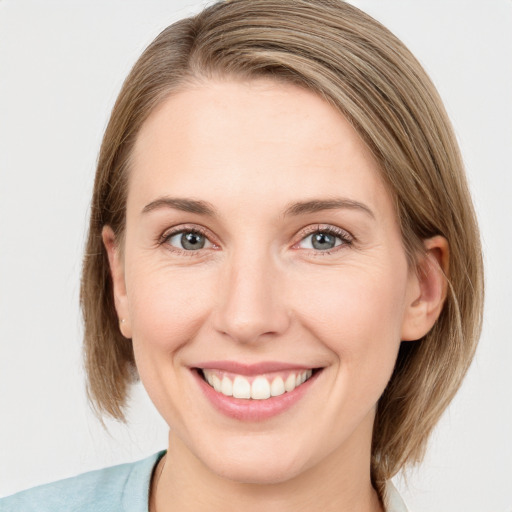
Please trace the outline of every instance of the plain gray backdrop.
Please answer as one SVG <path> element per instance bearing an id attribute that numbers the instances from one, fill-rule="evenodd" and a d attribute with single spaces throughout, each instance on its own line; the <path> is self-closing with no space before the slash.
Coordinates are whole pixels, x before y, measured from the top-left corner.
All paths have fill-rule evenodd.
<path id="1" fill-rule="evenodd" d="M 81 358 L 81 323 L 78 304 L 80 266 L 96 157 L 108 115 L 125 76 L 146 45 L 168 24 L 197 10 L 206 3 L 189 0 L 46 0 L 0 0 L 0 495 L 100 467 L 142 458 L 166 446 L 166 427 L 139 386 L 135 388 L 128 426 L 109 421 L 107 434 L 87 407 Z M 406 43 L 429 72 L 444 99 L 462 149 L 482 231 L 485 252 L 487 296 L 484 329 L 477 356 L 463 386 L 434 433 L 424 464 L 397 483 L 412 512 L 512 512 L 512 345 L 511 334 L 512 286 L 512 2 L 508 0 L 353 0 L 355 4 L 384 23 Z"/>

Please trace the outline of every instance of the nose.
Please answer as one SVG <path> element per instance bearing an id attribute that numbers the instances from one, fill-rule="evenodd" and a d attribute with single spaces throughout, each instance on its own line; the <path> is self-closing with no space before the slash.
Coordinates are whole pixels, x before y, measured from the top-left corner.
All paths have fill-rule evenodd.
<path id="1" fill-rule="evenodd" d="M 257 256 L 253 255 L 240 255 L 226 264 L 219 286 L 219 301 L 214 316 L 214 325 L 217 331 L 239 343 L 249 344 L 277 337 L 288 329 L 290 322 L 290 315 L 287 309 L 282 277 L 276 265 L 272 263 L 270 255 L 261 254 Z"/>

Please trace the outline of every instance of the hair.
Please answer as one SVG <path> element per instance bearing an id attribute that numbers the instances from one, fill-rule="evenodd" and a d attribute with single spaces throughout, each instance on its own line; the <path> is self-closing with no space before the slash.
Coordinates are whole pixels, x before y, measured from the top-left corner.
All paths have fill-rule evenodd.
<path id="1" fill-rule="evenodd" d="M 445 237 L 450 249 L 448 292 L 441 314 L 431 331 L 419 341 L 402 342 L 393 374 L 378 404 L 372 443 L 371 474 L 373 484 L 381 495 L 386 481 L 406 465 L 421 461 L 430 433 L 458 389 L 474 355 L 481 327 L 483 300 L 483 272 L 479 232 L 456 139 L 438 93 L 418 61 L 392 33 L 368 15 L 341 0 L 234 0 L 216 3 L 195 16 L 177 22 L 165 29 L 146 49 L 127 77 L 111 114 L 99 155 L 91 208 L 90 224 L 82 275 L 81 302 L 85 326 L 85 362 L 90 400 L 98 415 L 105 413 L 122 421 L 135 366 L 132 344 L 120 334 L 108 261 L 101 234 L 104 225 L 111 226 L 118 241 L 123 239 L 130 157 L 139 130 L 156 106 L 171 94 L 199 81 L 222 79 L 248 80 L 264 77 L 304 87 L 326 100 L 350 122 L 378 160 L 382 174 L 394 200 L 403 241 L 410 264 L 414 265 L 426 239 L 438 235 Z"/>

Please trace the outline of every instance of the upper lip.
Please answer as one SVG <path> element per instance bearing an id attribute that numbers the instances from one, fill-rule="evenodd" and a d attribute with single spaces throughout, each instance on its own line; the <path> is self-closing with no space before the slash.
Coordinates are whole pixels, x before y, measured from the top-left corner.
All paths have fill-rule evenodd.
<path id="1" fill-rule="evenodd" d="M 196 368 L 201 369 L 219 370 L 242 375 L 248 376 L 288 370 L 306 370 L 316 368 L 313 366 L 309 366 L 301 364 L 275 361 L 268 361 L 248 364 L 232 361 L 206 361 L 193 366 Z"/>

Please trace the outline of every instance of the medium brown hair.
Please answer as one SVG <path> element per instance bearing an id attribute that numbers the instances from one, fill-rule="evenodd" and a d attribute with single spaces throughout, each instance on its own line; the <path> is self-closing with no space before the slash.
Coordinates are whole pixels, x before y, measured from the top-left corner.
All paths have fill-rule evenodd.
<path id="1" fill-rule="evenodd" d="M 235 0 L 214 4 L 196 16 L 179 21 L 163 31 L 140 57 L 122 87 L 105 133 L 99 157 L 93 195 L 88 239 L 83 268 L 81 300 L 85 325 L 85 357 L 89 396 L 97 411 L 121 419 L 135 365 L 131 343 L 119 331 L 107 256 L 101 237 L 102 228 L 108 224 L 121 241 L 124 228 L 130 156 L 137 134 L 150 113 L 169 95 L 193 82 L 215 78 L 242 79 L 266 77 L 299 85 L 321 96 L 348 119 L 379 161 L 383 177 L 395 201 L 405 249 L 413 266 L 423 240 L 440 234 L 448 240 L 450 251 L 449 290 L 441 315 L 430 332 L 419 341 L 402 343 L 393 375 L 378 404 L 373 437 L 371 469 L 373 484 L 382 493 L 383 483 L 403 467 L 422 458 L 428 436 L 458 388 L 473 357 L 481 326 L 483 295 L 483 272 L 478 228 L 455 136 L 436 90 L 419 63 L 394 35 L 371 17 L 341 0 Z"/>

